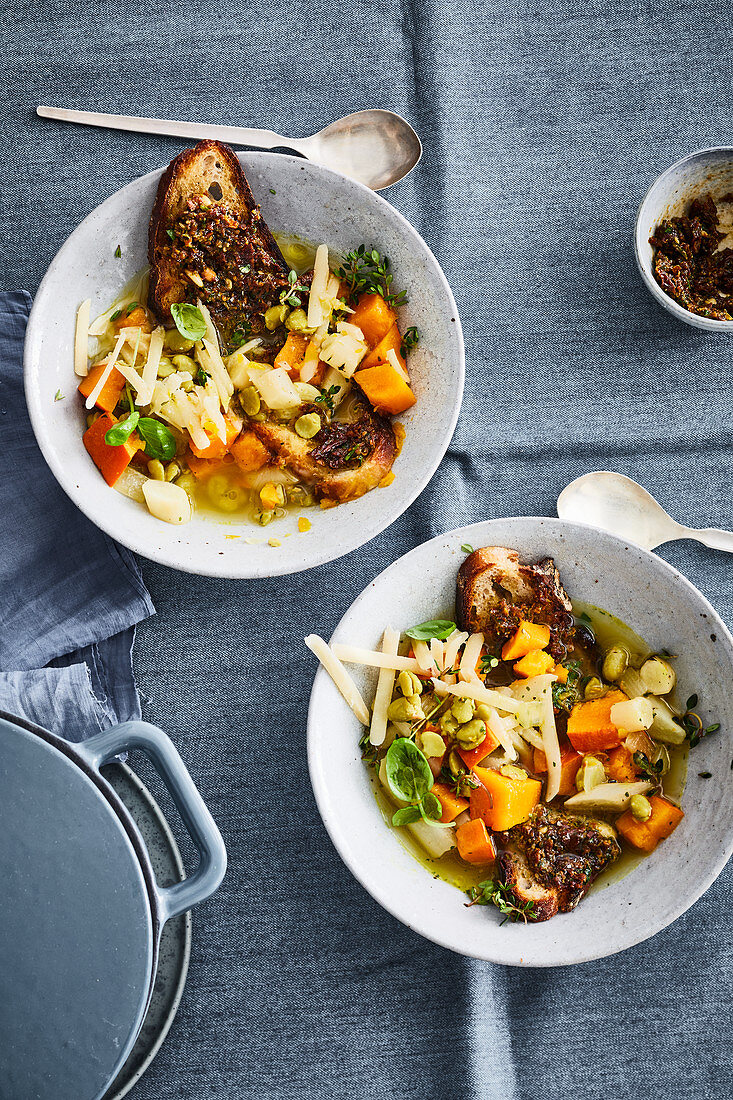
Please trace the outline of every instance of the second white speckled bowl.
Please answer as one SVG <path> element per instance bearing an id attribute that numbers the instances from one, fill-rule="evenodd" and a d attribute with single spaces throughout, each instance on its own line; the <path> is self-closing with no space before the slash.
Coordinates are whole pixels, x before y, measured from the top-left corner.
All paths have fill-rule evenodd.
<path id="1" fill-rule="evenodd" d="M 682 803 L 686 816 L 671 837 L 623 879 L 591 891 L 575 910 L 539 924 L 501 924 L 496 909 L 475 906 L 467 909 L 460 891 L 429 873 L 409 852 L 383 820 L 358 745 L 362 728 L 322 668 L 315 676 L 308 717 L 309 768 L 319 810 L 336 848 L 352 873 L 383 907 L 419 934 L 462 954 L 509 965 L 552 966 L 584 962 L 624 950 L 659 932 L 682 914 L 714 882 L 733 850 L 733 780 L 731 773 L 733 714 L 733 639 L 716 612 L 693 585 L 659 557 L 594 528 L 553 519 L 513 518 L 474 524 L 437 537 L 403 556 L 368 585 L 337 626 L 332 640 L 370 648 L 379 646 L 386 625 L 401 629 L 446 613 L 454 604 L 456 573 L 465 556 L 460 546 L 503 545 L 516 548 L 525 562 L 553 556 L 570 597 L 601 607 L 625 621 L 654 649 L 666 648 L 678 655 L 675 665 L 682 692 L 699 692 L 699 710 L 706 723 L 719 722 L 722 728 L 695 748 Z M 376 678 L 358 667 L 354 677 L 369 700 Z"/>

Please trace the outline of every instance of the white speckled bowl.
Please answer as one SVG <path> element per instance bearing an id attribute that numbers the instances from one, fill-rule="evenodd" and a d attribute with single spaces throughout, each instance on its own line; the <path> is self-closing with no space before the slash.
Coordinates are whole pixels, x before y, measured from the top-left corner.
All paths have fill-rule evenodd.
<path id="1" fill-rule="evenodd" d="M 715 198 L 733 190 L 733 147 L 715 147 L 694 152 L 675 163 L 659 176 L 650 187 L 640 206 L 635 224 L 634 239 L 636 261 L 644 282 L 655 299 L 674 316 L 691 326 L 714 332 L 733 332 L 733 321 L 721 321 L 696 315 L 685 309 L 663 291 L 653 274 L 653 250 L 648 240 L 658 223 L 668 217 L 681 215 L 693 199 L 705 191 L 711 191 Z"/>
<path id="2" fill-rule="evenodd" d="M 693 585 L 657 556 L 596 529 L 553 519 L 517 518 L 477 523 L 431 540 L 399 559 L 362 592 L 337 627 L 332 640 L 378 647 L 385 624 L 400 629 L 433 618 L 454 605 L 456 573 L 464 557 L 461 544 L 514 546 L 526 562 L 552 555 L 570 595 L 610 611 L 633 627 L 652 646 L 679 654 L 675 663 L 682 690 L 698 691 L 702 718 L 721 723 L 721 730 L 696 747 L 682 804 L 686 815 L 674 834 L 624 879 L 590 892 L 575 911 L 535 925 L 501 923 L 494 908 L 467 907 L 459 890 L 430 876 L 383 820 L 357 745 L 362 729 L 322 668 L 315 676 L 308 718 L 309 769 L 319 809 L 336 848 L 357 879 L 389 912 L 423 936 L 460 953 L 508 965 L 549 966 L 579 963 L 619 952 L 650 937 L 674 921 L 711 885 L 733 851 L 733 784 L 731 773 L 733 714 L 733 639 L 716 612 Z M 374 676 L 355 676 L 368 699 L 372 696 Z M 698 778 L 699 771 L 711 771 L 712 779 Z"/>
<path id="3" fill-rule="evenodd" d="M 410 301 L 399 313 L 403 326 L 418 326 L 422 342 L 409 361 L 418 404 L 401 418 L 407 430 L 404 447 L 394 466 L 395 482 L 354 502 L 329 510 L 307 509 L 313 530 L 299 535 L 296 513 L 266 531 L 250 523 L 197 516 L 186 526 L 170 526 L 149 515 L 144 506 L 126 499 L 105 484 L 82 445 L 84 418 L 73 372 L 73 341 L 76 310 L 83 298 L 92 297 L 92 318 L 109 305 L 125 283 L 146 264 L 148 220 L 161 170 L 152 172 L 114 194 L 83 221 L 56 256 L 38 291 L 28 326 L 25 356 L 26 395 L 36 438 L 50 468 L 71 499 L 97 525 L 128 548 L 171 567 L 205 575 L 246 578 L 294 573 L 337 558 L 367 542 L 400 516 L 423 489 L 441 461 L 452 436 L 463 396 L 464 356 L 461 327 L 453 296 L 437 261 L 417 232 L 385 199 L 352 180 L 300 158 L 266 153 L 243 153 L 239 156 L 263 215 L 273 230 L 296 235 L 344 253 L 364 242 L 391 257 L 397 287 L 408 289 Z M 266 545 L 270 534 L 282 540 L 279 549 Z M 246 537 L 258 539 L 256 546 L 244 543 Z M 59 389 L 66 400 L 53 401 Z M 113 256 L 119 243 L 122 257 Z"/>

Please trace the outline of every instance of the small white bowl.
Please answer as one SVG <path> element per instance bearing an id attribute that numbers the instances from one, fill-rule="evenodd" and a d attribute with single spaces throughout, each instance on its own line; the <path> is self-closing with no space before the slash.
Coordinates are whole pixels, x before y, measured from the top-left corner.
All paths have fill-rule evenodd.
<path id="1" fill-rule="evenodd" d="M 611 612 L 631 625 L 652 647 L 679 654 L 675 664 L 683 694 L 699 693 L 699 710 L 706 723 L 721 722 L 721 729 L 692 750 L 687 784 L 682 801 L 685 817 L 674 833 L 624 879 L 593 889 L 574 911 L 537 924 L 503 924 L 494 907 L 467 906 L 458 889 L 430 875 L 383 820 L 357 743 L 363 730 L 323 669 L 316 673 L 308 715 L 308 754 L 310 774 L 320 813 L 337 850 L 354 875 L 383 907 L 419 934 L 459 953 L 508 965 L 549 966 L 579 963 L 619 952 L 650 937 L 674 921 L 712 884 L 733 851 L 733 792 L 730 731 L 733 727 L 733 639 L 712 607 L 691 583 L 657 556 L 591 527 L 552 519 L 516 518 L 481 523 L 455 530 L 417 547 L 380 574 L 359 596 L 337 627 L 332 640 L 371 648 L 379 646 L 385 625 L 399 629 L 449 613 L 454 606 L 456 573 L 464 557 L 461 546 L 505 545 L 517 549 L 526 562 L 553 556 L 569 594 Z M 371 698 L 375 677 L 353 673 L 367 700 Z M 698 777 L 701 771 L 712 772 L 712 779 Z"/>
<path id="2" fill-rule="evenodd" d="M 664 219 L 685 214 L 691 200 L 710 190 L 715 198 L 733 190 L 733 147 L 715 147 L 694 152 L 674 163 L 654 181 L 641 203 L 636 220 L 634 234 L 635 257 L 641 276 L 652 295 L 662 306 L 680 320 L 691 326 L 713 332 L 733 332 L 733 322 L 703 317 L 690 312 L 665 293 L 653 275 L 654 251 L 648 240 L 658 224 Z"/>
<path id="3" fill-rule="evenodd" d="M 313 524 L 310 532 L 298 533 L 296 512 L 264 530 L 251 523 L 197 515 L 185 526 L 171 526 L 154 518 L 145 509 L 107 486 L 83 447 L 84 414 L 72 369 L 76 307 L 87 297 L 92 298 L 92 318 L 105 309 L 147 261 L 147 227 L 161 170 L 151 172 L 111 196 L 81 223 L 57 254 L 39 289 L 28 325 L 24 363 L 26 396 L 37 442 L 58 482 L 82 512 L 117 541 L 148 558 L 180 570 L 229 578 L 250 578 L 295 573 L 337 558 L 366 543 L 399 517 L 423 489 L 441 461 L 452 436 L 462 400 L 464 376 L 463 338 L 455 301 L 438 262 L 414 228 L 386 200 L 355 181 L 300 158 L 266 153 L 241 153 L 239 157 L 264 216 L 272 229 L 328 246 L 341 255 L 364 243 L 391 257 L 395 287 L 408 291 L 409 303 L 400 309 L 400 324 L 420 329 L 421 343 L 410 357 L 410 368 L 418 403 L 401 418 L 407 431 L 404 447 L 394 466 L 395 482 L 355 501 L 332 509 L 308 508 L 304 513 Z M 280 547 L 268 546 L 270 535 L 280 539 Z"/>

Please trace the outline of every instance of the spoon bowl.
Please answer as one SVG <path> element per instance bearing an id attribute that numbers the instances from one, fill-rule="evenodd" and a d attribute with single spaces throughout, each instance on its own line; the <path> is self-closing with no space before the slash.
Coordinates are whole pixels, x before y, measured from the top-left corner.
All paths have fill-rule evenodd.
<path id="1" fill-rule="evenodd" d="M 310 138 L 290 142 L 296 150 L 324 165 L 358 180 L 374 190 L 380 190 L 402 179 L 416 166 L 422 155 L 422 146 L 414 129 L 400 116 L 390 111 L 381 109 L 367 109 L 350 114 L 332 123 Z"/>
<path id="2" fill-rule="evenodd" d="M 626 476 L 610 471 L 598 471 L 584 475 L 570 483 L 559 496 L 557 504 L 558 516 L 562 519 L 594 526 L 651 551 L 666 542 L 688 538 L 699 542 L 711 548 L 733 552 L 733 532 L 713 528 L 699 529 L 684 526 L 673 519 L 647 490 Z"/>

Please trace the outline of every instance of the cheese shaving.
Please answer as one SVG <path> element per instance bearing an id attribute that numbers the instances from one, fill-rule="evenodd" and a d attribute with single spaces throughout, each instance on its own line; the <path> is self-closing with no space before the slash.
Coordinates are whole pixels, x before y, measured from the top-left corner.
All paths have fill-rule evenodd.
<path id="1" fill-rule="evenodd" d="M 319 660 L 346 702 L 358 719 L 364 725 L 369 725 L 370 721 L 369 711 L 355 683 L 334 652 L 323 639 L 312 633 L 304 639 L 307 646 Z"/>
<path id="2" fill-rule="evenodd" d="M 164 344 L 164 329 L 159 325 L 151 334 L 147 356 L 142 373 L 142 383 L 146 398 L 143 404 L 149 404 L 152 399 L 153 388 L 156 381 Z"/>
<path id="3" fill-rule="evenodd" d="M 370 733 L 370 744 L 377 746 L 382 745 L 385 740 L 388 720 L 387 713 L 391 698 L 395 679 L 395 669 L 382 668 L 380 671 L 373 706 Z M 382 645 L 382 653 L 387 656 L 396 656 L 399 642 L 399 633 L 390 627 L 384 630 Z"/>
<path id="4" fill-rule="evenodd" d="M 98 397 L 116 366 L 122 346 L 125 342 L 125 336 L 121 333 L 118 338 L 111 356 L 105 368 L 102 372 L 95 386 L 85 401 L 85 407 L 89 410 L 94 408 Z"/>
<path id="5" fill-rule="evenodd" d="M 197 307 L 201 312 L 207 327 L 207 330 L 202 341 L 212 344 L 218 349 L 219 345 L 216 330 L 210 312 L 200 299 L 197 302 Z"/>
<path id="6" fill-rule="evenodd" d="M 413 651 L 421 672 L 428 674 L 433 674 L 440 671 L 435 665 L 429 648 L 426 642 L 421 640 L 413 640 L 412 645 Z"/>
<path id="7" fill-rule="evenodd" d="M 217 346 L 204 337 L 203 346 L 197 345 L 196 350 L 196 355 L 204 370 L 212 377 L 218 392 L 222 407 L 227 409 L 234 391 L 234 386 L 221 357 Z"/>
<path id="8" fill-rule="evenodd" d="M 86 377 L 88 373 L 88 358 L 89 346 L 88 342 L 89 332 L 89 323 L 91 300 L 86 298 L 81 304 L 77 312 L 74 349 L 74 370 L 76 375 L 80 377 Z"/>
<path id="9" fill-rule="evenodd" d="M 329 273 L 327 244 L 320 244 L 316 251 L 313 269 L 313 274 L 307 312 L 307 322 L 309 328 L 317 328 L 324 322 L 322 300 L 326 295 Z"/>
<path id="10" fill-rule="evenodd" d="M 410 383 L 410 377 L 409 375 L 400 362 L 394 349 L 390 349 L 387 351 L 386 356 L 390 364 L 400 377 L 409 385 Z"/>
<path id="11" fill-rule="evenodd" d="M 348 663 L 365 665 L 371 667 L 410 671 L 417 673 L 422 671 L 416 659 L 386 652 L 373 651 L 341 643 L 334 643 L 332 651 L 339 659 Z"/>
<path id="12" fill-rule="evenodd" d="M 487 723 L 489 730 L 501 745 L 510 760 L 514 761 L 518 758 L 518 754 L 504 722 L 494 707 L 489 706 L 488 709 Z"/>
<path id="13" fill-rule="evenodd" d="M 476 633 L 471 635 L 466 642 L 459 669 L 459 679 L 473 683 L 480 683 L 480 679 L 476 671 L 476 667 L 479 661 L 484 642 L 484 637 L 483 633 Z"/>
<path id="14" fill-rule="evenodd" d="M 469 698 L 496 708 L 497 710 L 509 713 L 517 713 L 520 709 L 522 704 L 509 696 L 502 695 L 497 691 L 486 688 L 482 683 L 460 683 L 456 685 L 451 685 L 439 678 L 433 678 L 432 682 L 436 694 L 444 696 L 451 695 L 460 698 Z"/>

